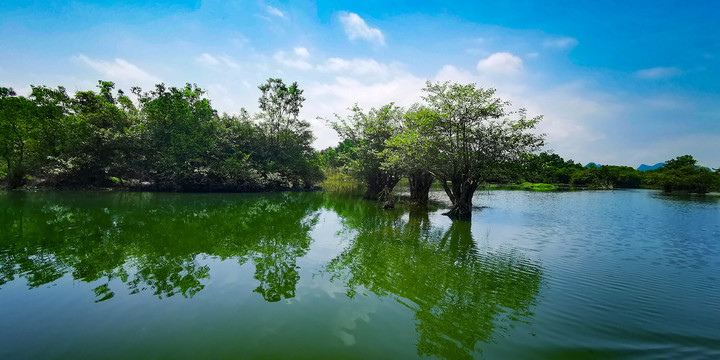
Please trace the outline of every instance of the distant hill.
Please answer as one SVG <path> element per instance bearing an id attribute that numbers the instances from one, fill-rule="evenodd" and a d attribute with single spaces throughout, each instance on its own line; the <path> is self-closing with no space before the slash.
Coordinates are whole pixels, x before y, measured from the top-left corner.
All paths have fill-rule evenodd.
<path id="1" fill-rule="evenodd" d="M 661 162 L 651 166 L 650 165 L 642 164 L 636 169 L 640 171 L 644 171 L 653 170 L 662 167 L 664 167 L 665 162 Z"/>
<path id="2" fill-rule="evenodd" d="M 587 168 L 590 167 L 601 167 L 602 165 L 594 163 L 595 162 L 591 162 L 584 166 Z"/>

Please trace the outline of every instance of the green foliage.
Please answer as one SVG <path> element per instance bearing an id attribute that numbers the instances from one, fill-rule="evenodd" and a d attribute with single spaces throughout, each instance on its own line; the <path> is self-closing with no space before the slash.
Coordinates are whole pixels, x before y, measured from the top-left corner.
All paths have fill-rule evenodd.
<path id="1" fill-rule="evenodd" d="M 259 99 L 259 106 L 263 113 L 262 114 L 266 122 L 267 131 L 272 135 L 279 136 L 285 130 L 290 130 L 290 132 L 298 132 L 306 125 L 298 121 L 299 112 L 305 99 L 302 95 L 303 90 L 299 89 L 297 81 L 288 86 L 280 78 L 269 78 L 265 84 L 258 86 L 262 93 Z"/>
<path id="2" fill-rule="evenodd" d="M 535 151 L 543 144 L 543 137 L 529 132 L 540 121 L 541 117 L 528 119 L 524 108 L 515 113 L 508 110 L 510 103 L 494 97 L 495 90 L 479 88 L 474 84 L 428 83 L 425 89 L 425 104 L 415 109 L 405 120 L 405 129 L 394 136 L 387 143 L 393 150 L 387 161 L 390 166 L 410 163 L 415 164 L 430 173 L 441 182 L 454 207 L 447 215 L 456 218 L 469 218 L 473 194 L 480 184 L 492 178 L 509 177 L 516 173 L 528 153 Z M 508 119 L 509 115 L 518 115 L 517 119 Z"/>
<path id="3" fill-rule="evenodd" d="M 33 102 L 23 97 L 17 97 L 15 92 L 10 88 L 0 88 L 0 155 L 3 160 L 3 170 L 8 188 L 14 188 L 21 185 L 24 181 L 28 164 L 28 157 L 33 156 L 37 146 L 35 139 L 37 131 L 32 125 L 39 114 Z"/>
<path id="4" fill-rule="evenodd" d="M 336 116 L 337 121 L 330 123 L 347 145 L 341 155 L 344 160 L 343 170 L 367 186 L 366 198 L 377 199 L 382 191 L 386 188 L 391 191 L 401 178 L 401 168 L 397 166 L 384 164 L 386 157 L 385 151 L 387 147 L 386 142 L 392 137 L 399 133 L 405 110 L 391 103 L 377 109 L 373 108 L 366 113 L 357 105 L 350 109 L 352 114 L 345 119 Z"/>
<path id="5" fill-rule="evenodd" d="M 697 166 L 697 161 L 690 155 L 682 155 L 684 156 L 679 156 L 673 159 L 666 161 L 664 167 L 671 170 L 676 170 L 684 168 L 693 168 Z"/>
<path id="6" fill-rule="evenodd" d="M 528 154 L 526 160 L 523 165 L 523 177 L 527 180 L 532 182 L 553 183 L 559 183 L 566 184 L 570 183 L 573 172 L 584 169 L 582 165 L 571 160 L 565 160 L 557 154 L 546 152 L 542 152 L 538 154 Z"/>
<path id="7" fill-rule="evenodd" d="M 706 168 L 697 166 L 697 161 L 690 155 L 683 155 L 665 162 L 665 167 L 654 170 L 648 171 L 646 181 L 648 185 L 662 188 L 665 192 L 677 192 L 706 193 L 711 191 L 720 189 L 720 173 L 716 170 L 714 172 Z"/>
<path id="8" fill-rule="evenodd" d="M 0 174 L 5 185 L 13 189 L 25 183 L 28 174 L 36 176 L 35 183 L 59 186 L 109 186 L 122 184 L 112 179 L 127 179 L 123 185 L 174 191 L 239 191 L 309 187 L 322 180 L 321 159 L 311 147 L 313 137 L 309 123 L 298 119 L 298 112 L 304 99 L 296 83 L 287 88 L 280 79 L 270 79 L 267 86 L 262 86 L 261 106 L 263 110 L 256 123 L 244 109 L 236 116 L 218 116 L 201 88 L 190 84 L 180 88 L 158 84 L 152 91 L 144 92 L 138 87 L 131 89 L 137 98 L 136 104 L 111 82 L 98 81 L 98 91 L 80 91 L 70 98 L 62 88 L 33 87 L 30 98 L 18 97 L 12 89 L 0 87 Z"/>

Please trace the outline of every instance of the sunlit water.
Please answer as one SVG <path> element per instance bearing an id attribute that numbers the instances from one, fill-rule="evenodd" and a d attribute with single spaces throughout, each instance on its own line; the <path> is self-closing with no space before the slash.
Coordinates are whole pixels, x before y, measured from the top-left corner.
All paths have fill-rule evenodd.
<path id="1" fill-rule="evenodd" d="M 0 358 L 414 358 L 421 356 L 444 358 L 590 359 L 595 358 L 720 358 L 720 202 L 717 197 L 672 197 L 653 191 L 539 193 L 512 191 L 479 192 L 474 203 L 488 207 L 475 210 L 472 222 L 452 222 L 436 210 L 429 211 L 400 206 L 390 212 L 352 196 L 326 193 L 236 194 L 180 194 L 101 192 L 0 193 Z"/>

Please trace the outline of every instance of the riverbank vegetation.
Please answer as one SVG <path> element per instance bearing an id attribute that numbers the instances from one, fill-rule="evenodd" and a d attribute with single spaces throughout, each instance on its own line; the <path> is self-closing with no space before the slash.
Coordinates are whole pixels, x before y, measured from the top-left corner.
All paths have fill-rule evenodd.
<path id="1" fill-rule="evenodd" d="M 542 117 L 528 118 L 525 109 L 513 110 L 509 102 L 495 97 L 495 90 L 460 84 L 427 82 L 421 101 L 406 109 L 392 103 L 367 110 L 354 105 L 347 116 L 328 120 L 342 140 L 338 145 L 318 152 L 311 147 L 314 136 L 308 122 L 298 117 L 305 99 L 297 83 L 287 85 L 280 79 L 270 79 L 260 86 L 259 113 L 251 114 L 242 109 L 235 115 L 219 114 L 212 106 L 203 89 L 191 84 L 177 88 L 159 84 L 148 92 L 136 87 L 131 89 L 132 99 L 111 82 L 98 81 L 98 91 L 79 91 L 70 96 L 63 87 L 33 86 L 29 96 L 19 96 L 10 88 L 0 88 L 0 181 L 8 190 L 28 185 L 61 188 L 125 187 L 134 189 L 168 191 L 262 191 L 312 188 L 328 175 L 332 178 L 351 178 L 365 185 L 364 198 L 382 201 L 386 209 L 394 206 L 393 190 L 401 179 L 407 179 L 411 202 L 427 206 L 429 189 L 434 185 L 443 189 L 452 205 L 448 215 L 454 218 L 469 218 L 476 189 L 503 188 L 546 191 L 562 188 L 612 189 L 649 187 L 670 191 L 705 193 L 720 189 L 720 172 L 703 167 L 689 154 L 666 161 L 665 167 L 643 172 L 624 166 L 579 164 L 551 152 L 539 152 L 544 144 L 544 135 L 533 130 Z"/>
<path id="2" fill-rule="evenodd" d="M 311 146 L 313 135 L 308 122 L 297 118 L 304 99 L 296 83 L 288 86 L 279 79 L 270 79 L 261 87 L 260 113 L 252 115 L 242 109 L 238 115 L 219 114 L 211 105 L 203 89 L 190 84 L 180 88 L 159 84 L 150 92 L 134 87 L 135 102 L 111 82 L 99 81 L 99 91 L 80 91 L 71 96 L 61 87 L 54 89 L 43 86 L 33 86 L 29 97 L 18 96 L 11 88 L 0 88 L 0 175 L 6 187 L 12 189 L 28 183 L 62 188 L 120 186 L 169 191 L 253 191 L 311 187 L 324 176 Z"/>

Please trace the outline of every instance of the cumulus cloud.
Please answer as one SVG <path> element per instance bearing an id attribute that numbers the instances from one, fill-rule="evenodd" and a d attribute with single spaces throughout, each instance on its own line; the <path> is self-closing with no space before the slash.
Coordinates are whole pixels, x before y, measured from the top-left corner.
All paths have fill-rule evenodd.
<path id="1" fill-rule="evenodd" d="M 323 64 L 317 66 L 318 70 L 325 72 L 330 72 L 344 74 L 364 75 L 387 76 L 394 70 L 401 71 L 400 66 L 394 66 L 381 63 L 373 59 L 361 58 L 349 59 L 335 58 L 331 58 L 326 60 Z"/>
<path id="2" fill-rule="evenodd" d="M 325 148 L 329 146 L 334 146 L 339 142 L 339 138 L 333 129 L 328 126 L 324 119 L 333 120 L 333 114 L 344 116 L 348 113 L 347 109 L 356 104 L 366 110 L 372 107 L 379 107 L 392 102 L 400 106 L 409 106 L 416 102 L 420 101 L 421 91 L 425 84 L 425 79 L 406 73 L 399 73 L 378 81 L 366 81 L 365 77 L 339 76 L 329 81 L 312 83 L 304 94 L 307 99 L 306 105 L 303 109 L 303 113 L 311 118 L 311 123 L 317 138 L 313 145 L 317 148 Z"/>
<path id="3" fill-rule="evenodd" d="M 381 45 L 385 45 L 385 38 L 383 34 L 379 29 L 371 27 L 357 14 L 350 12 L 344 12 L 340 14 L 339 18 L 344 28 L 346 34 L 350 40 L 361 39 L 365 40 L 369 42 Z"/>
<path id="4" fill-rule="evenodd" d="M 521 71 L 523 63 L 522 59 L 512 54 L 505 52 L 498 53 L 495 53 L 486 58 L 479 61 L 476 68 L 482 73 L 499 74 L 504 74 L 506 75 L 515 74 Z"/>
<path id="5" fill-rule="evenodd" d="M 302 70 L 308 70 L 314 67 L 306 60 L 309 56 L 309 51 L 305 48 L 301 47 L 297 47 L 293 51 L 294 55 L 290 55 L 283 51 L 279 51 L 274 54 L 274 59 L 281 64 L 289 68 L 297 69 Z"/>
<path id="6" fill-rule="evenodd" d="M 543 46 L 547 48 L 563 49 L 567 49 L 575 47 L 578 44 L 577 40 L 571 37 L 561 37 L 559 38 L 547 39 L 543 41 Z"/>
<path id="7" fill-rule="evenodd" d="M 652 68 L 640 70 L 634 73 L 635 76 L 642 79 L 652 80 L 672 78 L 678 76 L 683 72 L 681 70 L 675 67 L 655 67 Z"/>
<path id="8" fill-rule="evenodd" d="M 122 58 L 117 58 L 111 61 L 107 61 L 92 59 L 82 54 L 73 57 L 74 59 L 83 63 L 102 75 L 105 80 L 111 80 L 117 82 L 129 81 L 144 84 L 154 84 L 162 82 L 159 78 L 151 74 Z"/>
<path id="9" fill-rule="evenodd" d="M 294 49 L 294 53 L 298 56 L 302 58 L 306 58 L 310 56 L 309 52 L 306 48 L 302 47 L 295 47 Z"/>
<path id="10" fill-rule="evenodd" d="M 285 13 L 280 10 L 277 8 L 268 5 L 266 8 L 266 12 L 271 15 L 285 19 L 286 17 Z"/>

